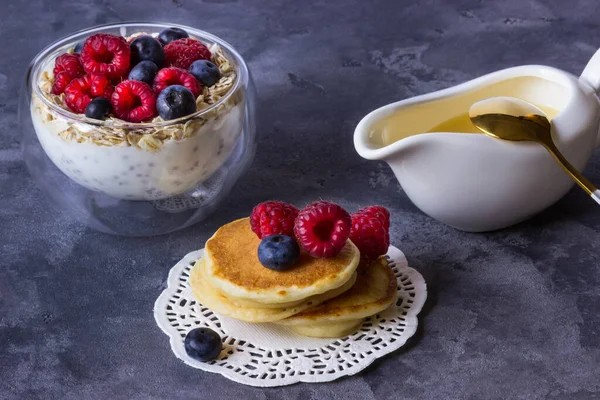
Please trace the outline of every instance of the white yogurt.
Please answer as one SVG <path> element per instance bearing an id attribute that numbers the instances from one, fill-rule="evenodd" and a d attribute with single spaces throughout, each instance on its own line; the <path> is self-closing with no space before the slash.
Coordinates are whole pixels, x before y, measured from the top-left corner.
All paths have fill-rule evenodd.
<path id="1" fill-rule="evenodd" d="M 224 110 L 201 126 L 189 137 L 180 140 L 170 139 L 164 142 L 162 148 L 155 151 L 146 150 L 123 143 L 119 145 L 103 146 L 88 142 L 79 143 L 73 139 L 64 139 L 58 134 L 69 128 L 69 124 L 65 118 L 55 114 L 53 121 L 46 121 L 40 108 L 32 104 L 31 115 L 37 136 L 45 152 L 55 165 L 67 176 L 88 189 L 101 192 L 116 198 L 130 200 L 149 200 L 162 199 L 181 194 L 201 184 L 226 161 L 242 132 L 244 115 L 242 101 L 231 108 Z M 83 131 L 93 129 L 90 125 L 78 123 L 73 125 Z"/>

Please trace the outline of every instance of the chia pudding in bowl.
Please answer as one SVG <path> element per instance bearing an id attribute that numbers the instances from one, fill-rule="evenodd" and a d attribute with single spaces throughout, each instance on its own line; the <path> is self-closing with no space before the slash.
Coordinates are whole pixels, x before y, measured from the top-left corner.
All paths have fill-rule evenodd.
<path id="1" fill-rule="evenodd" d="M 93 213 L 91 226 L 107 232 L 134 235 L 165 233 L 189 225 L 207 214 L 234 183 L 254 153 L 253 88 L 248 69 L 240 55 L 228 44 L 215 36 L 192 28 L 175 25 L 132 23 L 109 25 L 88 29 L 52 44 L 37 56 L 29 69 L 26 92 L 33 136 L 24 142 L 25 158 L 31 173 L 50 191 L 56 192 L 56 186 L 65 186 L 66 194 L 49 193 L 61 205 L 74 202 L 88 224 L 91 211 L 102 207 L 102 221 L 98 221 L 98 212 Z M 172 221 L 153 229 L 119 231 L 124 217 L 132 222 L 145 223 L 167 211 Z M 42 156 L 35 146 L 41 147 L 52 167 L 40 166 Z M 187 210 L 185 218 L 173 218 L 173 214 Z M 51 175 L 48 168 L 60 171 Z M 112 213 L 116 220 L 108 224 Z M 65 184 L 65 177 L 72 181 Z"/>

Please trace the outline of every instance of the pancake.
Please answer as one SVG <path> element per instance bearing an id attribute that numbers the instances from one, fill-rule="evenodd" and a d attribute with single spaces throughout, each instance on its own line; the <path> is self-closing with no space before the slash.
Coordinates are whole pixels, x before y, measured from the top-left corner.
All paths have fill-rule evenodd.
<path id="1" fill-rule="evenodd" d="M 227 296 L 228 300 L 233 304 L 237 306 L 243 307 L 258 308 L 279 308 L 292 307 L 303 303 L 306 299 L 294 301 L 281 303 L 273 303 L 269 304 L 251 300 L 243 299 Z"/>
<path id="2" fill-rule="evenodd" d="M 378 313 L 386 309 L 395 302 L 397 294 L 397 281 L 393 271 L 385 258 L 381 257 L 379 259 L 370 263 L 361 263 L 357 270 L 357 280 L 351 289 L 338 296 L 309 309 L 308 309 L 276 323 L 287 326 L 299 334 L 316 337 L 337 337 L 344 336 L 356 330 L 360 325 L 364 318 Z"/>
<path id="3" fill-rule="evenodd" d="M 346 283 L 339 287 L 325 293 L 309 297 L 300 303 L 292 307 L 272 308 L 263 308 L 243 307 L 232 303 L 226 295 L 210 285 L 206 278 L 206 271 L 204 259 L 199 259 L 190 272 L 190 286 L 195 297 L 205 306 L 221 314 L 244 321 L 257 323 L 277 321 L 291 316 L 339 295 L 352 288 L 356 280 L 356 273 L 354 272 L 350 279 Z"/>
<path id="4" fill-rule="evenodd" d="M 351 334 L 357 331 L 362 324 L 364 318 L 360 319 L 327 323 L 320 323 L 301 325 L 290 326 L 289 328 L 298 334 L 304 336 L 319 338 L 340 338 Z"/>
<path id="5" fill-rule="evenodd" d="M 261 240 L 252 232 L 248 217 L 224 225 L 207 242 L 205 248 L 206 276 L 211 286 L 215 287 L 229 298 L 236 299 L 238 305 L 276 304 L 291 305 L 308 297 L 328 292 L 345 284 L 353 275 L 359 263 L 360 251 L 349 239 L 338 256 L 330 258 L 314 258 L 302 251 L 296 264 L 286 271 L 275 271 L 262 266 L 258 259 L 258 247 Z"/>

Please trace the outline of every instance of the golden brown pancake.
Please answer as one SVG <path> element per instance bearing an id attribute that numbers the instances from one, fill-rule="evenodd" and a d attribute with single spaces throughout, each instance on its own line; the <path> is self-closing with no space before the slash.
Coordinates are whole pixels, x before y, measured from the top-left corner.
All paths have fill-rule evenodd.
<path id="1" fill-rule="evenodd" d="M 312 296 L 291 307 L 268 308 L 248 307 L 240 306 L 232 303 L 229 298 L 209 284 L 206 279 L 204 259 L 200 259 L 195 264 L 190 274 L 190 286 L 193 293 L 200 303 L 221 314 L 244 321 L 257 323 L 277 321 L 288 317 L 336 296 L 351 288 L 355 282 L 356 278 L 356 272 L 354 272 L 351 278 L 343 285 L 328 292 Z"/>
<path id="2" fill-rule="evenodd" d="M 291 303 L 340 287 L 352 277 L 359 263 L 360 253 L 354 244 L 348 240 L 341 253 L 333 258 L 313 258 L 303 250 L 295 265 L 286 271 L 275 271 L 262 266 L 258 259 L 258 247 L 261 240 L 252 232 L 248 217 L 225 225 L 218 230 L 212 238 L 207 241 L 205 249 L 206 277 L 210 284 L 231 299 L 239 299 L 243 304 L 263 303 L 268 304 Z M 253 303 L 243 303 L 249 300 Z"/>
<path id="3" fill-rule="evenodd" d="M 357 279 L 352 288 L 342 294 L 319 305 L 296 314 L 277 323 L 288 326 L 298 333 L 309 336 L 322 337 L 335 337 L 344 336 L 353 331 L 358 327 L 364 318 L 373 315 L 386 309 L 396 300 L 397 290 L 397 281 L 393 271 L 385 258 L 382 257 L 370 263 L 366 262 L 360 264 L 357 270 Z"/>

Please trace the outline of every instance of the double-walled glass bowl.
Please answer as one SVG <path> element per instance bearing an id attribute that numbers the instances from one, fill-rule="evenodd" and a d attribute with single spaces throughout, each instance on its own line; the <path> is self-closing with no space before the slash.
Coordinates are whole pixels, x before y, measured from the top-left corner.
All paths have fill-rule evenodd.
<path id="1" fill-rule="evenodd" d="M 255 150 L 255 90 L 246 64 L 242 58 L 228 43 L 208 33 L 185 26 L 157 23 L 124 23 L 95 27 L 78 32 L 50 45 L 37 55 L 30 65 L 20 103 L 20 121 L 22 126 L 24 158 L 30 173 L 55 205 L 71 214 L 90 227 L 108 233 L 132 236 L 156 235 L 181 229 L 201 220 L 213 211 L 251 161 Z M 155 34 L 170 26 L 186 30 L 192 38 L 199 39 L 213 51 L 218 50 L 226 61 L 228 72 L 223 94 L 215 86 L 212 97 L 195 113 L 175 120 L 144 123 L 129 123 L 112 119 L 101 121 L 87 118 L 81 114 L 74 114 L 52 100 L 43 89 L 52 73 L 55 58 L 93 34 L 106 33 L 128 37 L 137 33 Z"/>

